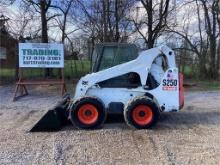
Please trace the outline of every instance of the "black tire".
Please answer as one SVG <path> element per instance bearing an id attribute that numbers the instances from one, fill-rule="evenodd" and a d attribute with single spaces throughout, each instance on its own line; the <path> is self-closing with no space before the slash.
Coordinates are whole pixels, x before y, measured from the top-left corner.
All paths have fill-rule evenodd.
<path id="1" fill-rule="evenodd" d="M 84 97 L 80 99 L 79 99 L 72 108 L 70 115 L 71 117 L 71 121 L 74 126 L 81 129 L 94 129 L 101 128 L 103 125 L 106 119 L 107 113 L 103 104 L 98 98 L 92 97 Z M 86 123 L 82 121 L 82 116 L 78 115 L 83 113 L 78 112 L 81 111 L 82 111 L 81 108 L 87 105 L 91 105 L 96 109 L 98 116 L 94 123 Z M 90 115 L 92 115 L 93 111 L 90 111 L 89 107 L 88 106 L 88 110 L 84 110 L 90 112 L 90 114 L 89 115 L 85 112 L 83 115 L 88 117 Z"/>
<path id="2" fill-rule="evenodd" d="M 147 129 L 151 128 L 157 123 L 159 119 L 160 113 L 159 109 L 156 103 L 151 99 L 145 96 L 141 96 L 143 97 L 137 97 L 130 101 L 127 105 L 124 110 L 124 118 L 126 122 L 128 125 L 137 129 Z M 142 111 L 141 108 L 145 107 L 143 108 L 147 107 L 146 111 Z M 137 122 L 137 119 L 139 119 L 141 120 Z M 138 111 L 138 115 L 137 113 Z"/>

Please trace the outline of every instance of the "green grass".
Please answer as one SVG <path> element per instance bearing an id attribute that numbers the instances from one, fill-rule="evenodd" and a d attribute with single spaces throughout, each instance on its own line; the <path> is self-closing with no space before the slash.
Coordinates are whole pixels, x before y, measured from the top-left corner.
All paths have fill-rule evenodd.
<path id="1" fill-rule="evenodd" d="M 218 81 L 203 81 L 198 84 L 205 90 L 220 90 L 220 82 Z"/>
<path id="2" fill-rule="evenodd" d="M 185 89 L 187 91 L 205 91 L 216 90 L 220 90 L 220 81 L 218 80 L 202 80 L 190 79 L 186 79 L 188 80 L 184 80 L 184 84 L 186 84 Z"/>
<path id="3" fill-rule="evenodd" d="M 65 67 L 64 71 L 65 77 L 81 77 L 83 75 L 87 74 L 90 70 L 90 62 L 86 60 L 82 61 L 70 60 L 66 61 L 65 62 Z"/>
<path id="4" fill-rule="evenodd" d="M 184 77 L 189 78 L 194 78 L 198 76 L 198 68 L 193 68 L 190 66 L 185 66 L 184 71 L 184 73 L 181 69 L 180 72 L 184 74 Z"/>
<path id="5" fill-rule="evenodd" d="M 68 80 L 79 78 L 84 75 L 90 72 L 90 62 L 87 60 L 81 60 L 83 61 L 77 60 L 66 60 L 65 63 L 64 71 L 65 79 Z M 198 90 L 220 90 L 220 82 L 218 81 L 211 81 L 207 80 L 201 81 L 197 81 L 196 71 L 192 71 L 192 67 L 188 66 L 186 66 L 184 70 L 184 82 L 186 83 L 189 81 L 190 84 L 195 84 L 195 87 L 190 88 L 189 90 L 193 89 Z M 23 77 L 26 78 L 35 79 L 33 78 L 39 79 L 44 78 L 44 69 L 40 68 L 29 68 L 23 70 Z M 15 69 L 0 68 L 0 80 L 7 82 L 9 82 L 15 80 Z M 53 75 L 58 75 L 58 69 L 53 69 Z"/>
<path id="6" fill-rule="evenodd" d="M 64 73 L 65 77 L 70 78 L 77 78 L 82 76 L 83 75 L 84 75 L 90 71 L 90 62 L 87 60 L 66 60 L 64 65 Z M 44 69 L 40 68 L 24 68 L 26 69 L 22 69 L 23 75 L 23 77 L 30 78 L 34 78 L 43 77 L 44 75 Z M 0 69 L 0 79 L 14 79 L 15 75 L 15 69 L 1 68 Z M 59 70 L 54 68 L 53 71 L 53 75 L 57 75 L 58 71 Z"/>
<path id="7" fill-rule="evenodd" d="M 15 69 L 1 68 L 0 69 L 0 76 L 3 77 L 11 77 L 15 76 Z"/>

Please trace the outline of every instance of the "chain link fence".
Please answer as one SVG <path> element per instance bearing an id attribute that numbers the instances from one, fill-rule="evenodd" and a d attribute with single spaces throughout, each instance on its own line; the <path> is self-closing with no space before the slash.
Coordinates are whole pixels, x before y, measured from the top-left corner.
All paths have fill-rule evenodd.
<path id="1" fill-rule="evenodd" d="M 64 74 L 65 80 L 71 80 L 78 79 L 84 75 L 90 72 L 90 62 L 87 60 L 65 60 L 64 67 Z M 16 68 L 16 66 L 5 67 L 5 65 L 1 65 L 0 68 L 0 84 L 4 84 L 13 83 L 18 79 L 18 68 Z M 21 72 L 24 79 L 33 80 L 39 80 L 37 79 L 43 80 L 45 76 L 45 69 L 43 68 L 23 68 Z M 52 73 L 50 77 L 47 77 L 47 79 L 57 79 L 61 78 L 61 73 L 60 69 L 56 69 L 55 68 L 51 69 L 51 71 Z"/>
<path id="2" fill-rule="evenodd" d="M 18 45 L 17 41 L 12 38 L 8 37 L 9 38 L 4 38 L 4 36 L 1 36 L 0 48 L 0 84 L 2 84 L 15 83 L 19 76 L 18 77 L 19 72 L 18 61 Z M 64 67 L 64 76 L 65 80 L 70 81 L 77 79 L 90 72 L 91 66 L 91 64 L 89 60 L 85 59 L 76 60 L 71 58 L 65 58 Z M 189 54 L 185 54 L 179 51 L 175 51 L 176 57 L 177 66 L 178 66 L 180 72 L 184 73 L 184 77 L 187 78 L 194 78 L 194 79 L 198 78 L 198 63 L 195 59 L 193 55 Z M 35 80 L 40 79 L 40 80 L 44 79 L 45 75 L 45 69 L 43 68 L 25 68 L 27 69 L 22 69 L 22 77 L 29 80 Z M 53 79 L 57 79 L 61 78 L 61 70 L 59 69 L 54 69 L 54 67 L 51 71 L 52 73 L 50 78 Z"/>

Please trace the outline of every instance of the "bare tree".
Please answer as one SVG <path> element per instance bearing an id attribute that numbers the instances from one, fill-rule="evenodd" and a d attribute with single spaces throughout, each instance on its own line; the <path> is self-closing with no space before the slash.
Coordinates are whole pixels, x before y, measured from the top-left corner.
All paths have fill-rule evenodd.
<path id="1" fill-rule="evenodd" d="M 134 4 L 134 0 L 93 0 L 89 2 L 85 2 L 81 0 L 77 0 L 79 6 L 78 11 L 76 9 L 75 16 L 77 19 L 78 17 L 77 23 L 78 21 L 78 26 L 82 28 L 83 29 L 85 33 L 89 34 L 89 36 L 92 40 L 96 39 L 96 42 L 119 42 L 125 39 L 126 37 L 126 33 L 123 31 L 127 31 L 128 26 L 130 22 L 126 19 L 126 15 L 127 13 L 129 8 Z"/>
<path id="2" fill-rule="evenodd" d="M 167 22 L 168 16 L 171 12 L 172 12 L 174 8 L 170 6 L 170 0 L 155 0 L 157 1 L 149 0 L 140 0 L 141 4 L 141 7 L 139 6 L 136 7 L 136 18 L 132 18 L 130 19 L 133 23 L 135 27 L 135 31 L 137 31 L 141 36 L 144 40 L 148 48 L 152 48 L 154 45 L 158 37 L 160 37 L 167 27 L 168 21 Z M 145 13 L 140 19 L 139 12 L 141 11 Z M 147 28 L 147 32 L 143 32 L 146 31 L 145 28 Z M 144 9 L 145 10 L 140 10 L 140 9 Z"/>
<path id="3" fill-rule="evenodd" d="M 54 7 L 54 8 L 59 10 L 62 14 L 62 15 L 56 18 L 56 20 L 58 24 L 58 26 L 61 31 L 61 42 L 64 43 L 65 43 L 65 39 L 67 38 L 68 39 L 71 53 L 72 55 L 74 51 L 73 46 L 73 44 L 71 40 L 68 36 L 69 35 L 78 30 L 79 29 L 74 29 L 69 32 L 66 32 L 67 23 L 68 15 L 71 9 L 72 6 L 73 8 L 73 4 L 74 0 L 61 0 L 60 3 L 61 4 L 56 6 L 52 6 L 50 7 Z M 58 73 L 61 77 L 62 72 L 61 74 L 61 69 L 59 69 Z"/>
<path id="4" fill-rule="evenodd" d="M 169 28 L 169 32 L 173 32 L 178 35 L 180 36 L 189 44 L 190 48 L 184 48 L 186 49 L 193 52 L 197 55 L 199 62 L 199 69 L 200 75 L 206 78 L 218 79 L 219 59 L 218 47 L 219 41 L 218 42 L 219 34 L 219 26 L 218 22 L 219 8 L 219 0 L 208 1 L 204 0 L 196 0 L 194 1 L 190 1 L 191 5 L 195 5 L 196 7 L 197 14 L 198 24 L 197 26 L 198 30 L 197 34 L 200 34 L 196 37 L 191 36 L 193 35 L 188 35 L 188 32 L 184 31 L 180 31 L 179 29 L 174 30 Z"/>
<path id="5" fill-rule="evenodd" d="M 217 37 L 219 37 L 219 34 L 220 32 L 217 31 L 217 22 L 218 14 L 219 14 L 217 10 L 219 7 L 219 0 L 214 0 L 210 3 L 206 0 L 201 0 L 202 7 L 203 7 L 205 22 L 205 26 L 207 37 L 209 43 L 209 47 L 208 51 L 210 59 L 209 63 L 210 67 L 209 68 L 209 72 L 210 78 L 214 78 L 218 77 L 218 69 L 219 61 L 217 61 Z"/>
<path id="6" fill-rule="evenodd" d="M 78 30 L 80 29 L 78 28 L 73 29 L 70 31 L 66 32 L 67 23 L 69 14 L 71 9 L 76 7 L 74 6 L 73 5 L 74 0 L 61 0 L 59 6 L 51 6 L 58 9 L 59 9 L 62 14 L 61 16 L 56 18 L 57 24 L 58 22 L 58 26 L 60 29 L 62 34 L 61 37 L 61 41 L 63 44 L 65 40 L 68 36 L 69 35 L 77 31 Z"/>
<path id="7" fill-rule="evenodd" d="M 58 14 L 54 14 L 50 16 L 47 16 L 47 15 L 49 8 L 56 7 L 54 6 L 56 5 L 52 4 L 52 0 L 22 0 L 25 2 L 30 5 L 32 5 L 36 12 L 40 13 L 41 19 L 41 39 L 42 43 L 48 43 L 48 21 L 58 16 L 60 15 Z M 52 72 L 52 69 L 48 68 L 46 68 L 45 71 L 45 77 L 47 77 L 51 76 Z"/>

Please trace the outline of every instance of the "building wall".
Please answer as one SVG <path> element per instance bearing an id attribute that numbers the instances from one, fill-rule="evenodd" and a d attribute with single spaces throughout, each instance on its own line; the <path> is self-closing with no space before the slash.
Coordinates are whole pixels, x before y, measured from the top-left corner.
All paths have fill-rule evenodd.
<path id="1" fill-rule="evenodd" d="M 18 41 L 10 36 L 8 33 L 4 32 L 0 32 L 0 47 L 5 48 L 6 50 L 6 59 L 0 59 L 0 67 L 3 68 L 16 68 L 16 62 L 18 58 Z"/>

